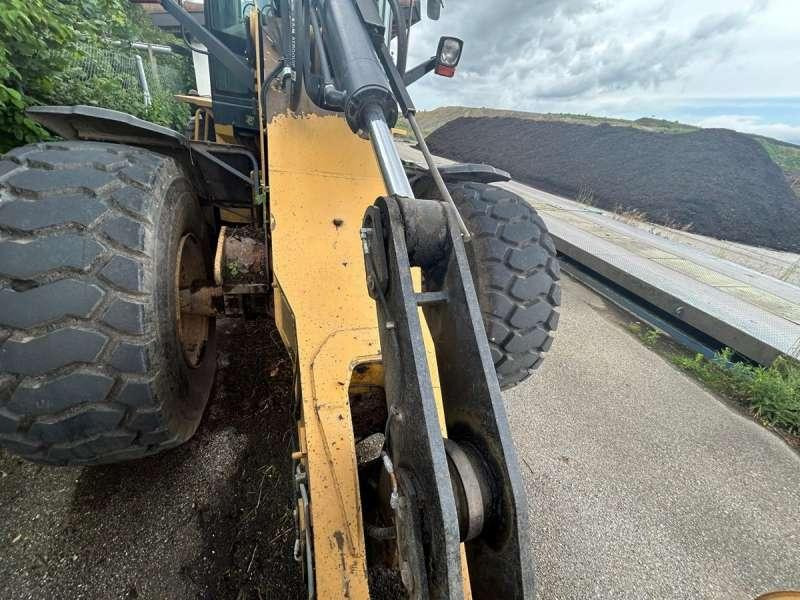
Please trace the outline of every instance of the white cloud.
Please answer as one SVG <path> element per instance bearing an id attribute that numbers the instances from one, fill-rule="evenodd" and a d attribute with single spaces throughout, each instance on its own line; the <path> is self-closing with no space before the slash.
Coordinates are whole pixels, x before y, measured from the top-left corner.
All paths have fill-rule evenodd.
<path id="1" fill-rule="evenodd" d="M 428 76 L 410 89 L 419 107 L 426 108 L 451 104 L 559 112 L 613 113 L 623 105 L 627 115 L 664 116 L 682 99 L 707 97 L 726 98 L 800 96 L 800 43 L 796 25 L 800 22 L 800 0 L 571 0 L 496 0 L 487 3 L 474 0 L 446 0 L 440 22 L 424 21 L 413 29 L 410 65 L 430 57 L 440 34 L 457 35 L 465 40 L 464 56 L 455 80 Z"/>
<path id="2" fill-rule="evenodd" d="M 702 119 L 692 123 L 705 128 L 720 128 L 731 129 L 743 132 L 756 134 L 779 139 L 800 145 L 800 126 L 778 123 L 766 122 L 761 117 L 750 115 L 719 115 Z"/>

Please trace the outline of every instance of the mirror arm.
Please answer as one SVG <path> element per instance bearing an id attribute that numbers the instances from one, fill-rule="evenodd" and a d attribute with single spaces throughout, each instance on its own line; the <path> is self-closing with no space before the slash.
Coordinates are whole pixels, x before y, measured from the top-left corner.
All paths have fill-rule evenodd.
<path id="1" fill-rule="evenodd" d="M 403 77 L 404 82 L 406 86 L 410 85 L 428 73 L 434 70 L 436 63 L 436 57 L 431 57 L 431 58 L 406 71 Z"/>

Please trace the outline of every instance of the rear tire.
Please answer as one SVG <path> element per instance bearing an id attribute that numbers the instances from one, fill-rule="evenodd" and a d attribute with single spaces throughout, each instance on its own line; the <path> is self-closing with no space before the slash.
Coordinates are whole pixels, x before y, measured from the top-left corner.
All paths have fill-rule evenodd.
<path id="1" fill-rule="evenodd" d="M 472 236 L 472 241 L 466 247 L 488 340 L 501 389 L 509 389 L 530 376 L 543 360 L 543 355 L 551 346 L 559 318 L 557 308 L 561 302 L 560 273 L 555 247 L 544 223 L 533 207 L 517 195 L 505 189 L 480 183 L 466 182 L 448 186 L 454 201 Z"/>
<path id="2" fill-rule="evenodd" d="M 209 232 L 188 179 L 172 158 L 129 146 L 88 142 L 60 142 L 19 147 L 0 159 L 0 447 L 35 462 L 58 464 L 96 464 L 142 457 L 186 442 L 196 431 L 211 389 L 216 361 L 213 319 L 208 321 L 202 349 L 193 348 L 195 365 L 190 365 L 178 331 L 176 258 L 182 240 L 193 240 L 194 270 L 210 279 Z"/>

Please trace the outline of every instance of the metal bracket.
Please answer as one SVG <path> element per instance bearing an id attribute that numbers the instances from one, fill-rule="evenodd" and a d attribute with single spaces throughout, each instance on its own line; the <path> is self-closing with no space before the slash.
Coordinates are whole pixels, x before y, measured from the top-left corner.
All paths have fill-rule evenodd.
<path id="1" fill-rule="evenodd" d="M 403 77 L 406 86 L 410 85 L 434 69 L 436 65 L 436 57 L 431 57 L 431 58 L 406 71 Z"/>
<path id="2" fill-rule="evenodd" d="M 403 481 L 408 494 L 402 506 L 413 513 L 399 520 L 398 537 L 404 539 L 401 533 L 407 523 L 412 524 L 411 533 L 419 527 L 422 539 L 414 539 L 415 546 L 424 548 L 427 570 L 427 585 L 416 585 L 417 590 L 426 588 L 430 598 L 462 599 L 463 595 L 461 578 L 458 517 L 444 449 L 413 286 L 402 218 L 397 200 L 390 197 L 379 199 L 367 212 L 363 224 L 367 278 L 373 282 L 369 293 L 378 300 L 378 318 L 389 416 L 387 445 L 399 480 Z M 379 247 L 385 251 L 386 268 L 376 263 L 382 261 Z"/>
<path id="3" fill-rule="evenodd" d="M 240 180 L 248 186 L 253 186 L 253 178 L 244 174 L 217 157 L 213 154 L 214 152 L 232 154 L 240 154 L 249 158 L 254 165 L 253 169 L 257 173 L 258 171 L 257 164 L 251 152 L 243 148 L 235 148 L 232 152 L 230 146 L 220 144 L 216 144 L 197 142 L 191 142 L 189 147 L 191 151 L 201 155 L 234 177 Z"/>
<path id="4" fill-rule="evenodd" d="M 195 38 L 205 45 L 209 53 L 218 59 L 230 72 L 233 77 L 248 88 L 252 88 L 254 84 L 254 71 L 241 57 L 232 51 L 220 40 L 198 22 L 179 4 L 173 0 L 160 0 L 161 5 L 171 15 Z"/>
<path id="5" fill-rule="evenodd" d="M 512 179 L 509 173 L 486 164 L 464 163 L 455 163 L 439 167 L 440 174 L 445 183 L 450 184 L 462 182 L 488 183 L 504 182 Z M 416 196 L 425 198 L 436 191 L 435 182 L 429 170 L 412 162 L 404 161 L 406 172 Z"/>
<path id="6" fill-rule="evenodd" d="M 497 379 L 465 250 L 456 219 L 448 205 L 437 201 L 384 197 L 366 211 L 363 226 L 367 277 L 373 280 L 369 293 L 376 299 L 389 415 L 387 448 L 401 478 L 412 482 L 416 498 L 413 508 L 419 520 L 430 598 L 462 599 L 459 541 L 465 541 L 472 596 L 477 600 L 500 598 L 534 598 L 534 577 L 528 536 L 527 504 Z M 460 468 L 450 471 L 435 406 L 418 311 L 421 305 L 435 345 L 448 439 L 470 451 Z M 465 472 L 482 485 L 479 497 L 474 490 L 461 490 L 473 496 L 456 498 L 453 476 L 461 486 L 466 485 Z M 410 268 L 421 267 L 423 279 L 422 293 L 414 293 Z M 377 246 L 384 248 L 386 265 L 375 264 L 383 260 Z"/>

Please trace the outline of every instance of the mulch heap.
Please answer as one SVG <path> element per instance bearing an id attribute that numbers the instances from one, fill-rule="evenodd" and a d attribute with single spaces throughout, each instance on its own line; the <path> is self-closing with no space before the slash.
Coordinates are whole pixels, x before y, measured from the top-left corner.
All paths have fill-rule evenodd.
<path id="1" fill-rule="evenodd" d="M 434 153 L 457 161 L 486 163 L 510 172 L 515 179 L 541 189 L 570 198 L 590 198 L 593 205 L 607 210 L 636 211 L 646 220 L 665 225 L 688 227 L 693 232 L 717 238 L 786 251 L 800 252 L 800 201 L 789 186 L 783 173 L 756 140 L 731 130 L 706 129 L 688 133 L 663 133 L 606 125 L 595 126 L 504 118 L 457 118 L 438 129 L 426 139 Z"/>

